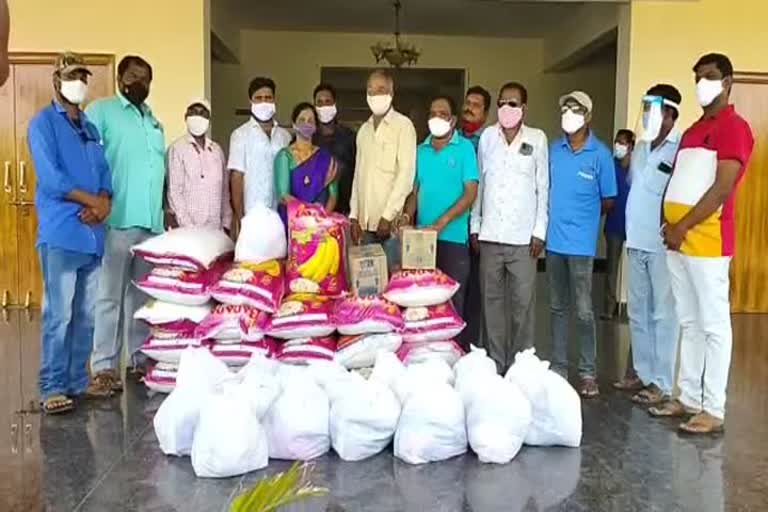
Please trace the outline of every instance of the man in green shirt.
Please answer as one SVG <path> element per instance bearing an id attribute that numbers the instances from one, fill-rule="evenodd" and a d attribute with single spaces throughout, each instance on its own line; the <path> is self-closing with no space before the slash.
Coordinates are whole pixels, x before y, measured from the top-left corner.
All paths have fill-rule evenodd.
<path id="1" fill-rule="evenodd" d="M 147 335 L 147 327 L 133 320 L 134 313 L 142 306 L 147 297 L 130 283 L 142 277 L 150 270 L 149 266 L 131 253 L 131 247 L 164 230 L 162 205 L 165 177 L 165 141 L 163 128 L 145 102 L 152 79 L 152 68 L 142 57 L 126 56 L 118 66 L 118 93 L 113 97 L 95 101 L 85 112 L 98 129 L 112 173 L 113 200 L 111 213 L 108 219 L 103 262 L 95 311 L 94 346 L 91 361 L 92 381 L 87 394 L 94 396 L 108 396 L 123 389 L 118 370 L 124 339 L 133 369 L 141 374 L 140 347 Z"/>

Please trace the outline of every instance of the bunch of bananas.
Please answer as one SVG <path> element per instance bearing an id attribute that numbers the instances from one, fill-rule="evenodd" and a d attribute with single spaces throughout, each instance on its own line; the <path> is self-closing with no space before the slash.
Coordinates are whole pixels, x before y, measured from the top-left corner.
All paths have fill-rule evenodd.
<path id="1" fill-rule="evenodd" d="M 340 263 L 340 250 L 338 242 L 334 237 L 326 235 L 319 243 L 315 252 L 308 260 L 298 267 L 298 271 L 301 276 L 318 284 L 323 282 L 328 275 L 337 275 Z"/>

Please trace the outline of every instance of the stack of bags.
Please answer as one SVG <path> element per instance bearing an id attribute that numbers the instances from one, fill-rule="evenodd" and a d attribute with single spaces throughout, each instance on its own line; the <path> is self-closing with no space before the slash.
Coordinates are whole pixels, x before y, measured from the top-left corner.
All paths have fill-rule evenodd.
<path id="1" fill-rule="evenodd" d="M 459 284 L 438 269 L 432 270 L 406 270 L 395 273 L 390 280 L 384 295 L 387 300 L 403 308 L 404 325 L 402 331 L 403 344 L 398 351 L 398 356 L 407 365 L 437 358 L 443 360 L 451 366 L 463 355 L 463 351 L 453 339 L 465 328 L 466 324 L 456 312 L 451 302 L 451 298 L 458 290 Z"/>
<path id="2" fill-rule="evenodd" d="M 355 370 L 361 370 L 373 367 L 378 351 L 396 352 L 402 344 L 402 332 L 404 325 L 402 314 L 398 306 L 378 297 L 363 298 L 355 297 L 349 297 L 336 302 L 334 313 L 334 322 L 340 337 L 335 358 L 336 362 L 348 369 Z"/>
<path id="3" fill-rule="evenodd" d="M 180 352 L 188 346 L 198 346 L 203 342 L 196 332 L 198 325 L 210 311 L 211 285 L 218 280 L 226 265 L 231 260 L 234 248 L 232 241 L 223 232 L 208 228 L 180 228 L 154 237 L 132 248 L 134 254 L 155 265 L 150 273 L 134 284 L 154 300 L 136 313 L 135 318 L 149 323 L 151 327 L 150 335 L 141 349 L 149 357 L 158 363 L 149 369 L 145 382 L 150 389 L 166 392 L 173 388 Z"/>

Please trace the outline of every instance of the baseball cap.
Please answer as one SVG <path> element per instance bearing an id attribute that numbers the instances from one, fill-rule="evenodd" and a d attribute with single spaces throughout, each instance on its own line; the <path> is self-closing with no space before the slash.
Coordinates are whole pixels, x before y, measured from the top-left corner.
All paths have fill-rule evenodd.
<path id="1" fill-rule="evenodd" d="M 67 51 L 59 54 L 56 58 L 54 65 L 54 74 L 58 74 L 59 76 L 67 74 L 77 70 L 84 70 L 88 75 L 92 75 L 91 71 L 88 70 L 85 60 L 81 55 L 76 53 Z"/>
<path id="2" fill-rule="evenodd" d="M 564 95 L 559 98 L 559 103 L 560 107 L 564 106 L 567 100 L 571 99 L 579 103 L 582 107 L 586 108 L 588 113 L 592 111 L 593 107 L 593 103 L 589 95 L 585 92 L 576 90 Z"/>
<path id="3" fill-rule="evenodd" d="M 196 98 L 189 102 L 187 108 L 188 108 L 195 105 L 201 105 L 207 109 L 210 114 L 212 112 L 211 107 L 210 101 L 204 98 Z"/>

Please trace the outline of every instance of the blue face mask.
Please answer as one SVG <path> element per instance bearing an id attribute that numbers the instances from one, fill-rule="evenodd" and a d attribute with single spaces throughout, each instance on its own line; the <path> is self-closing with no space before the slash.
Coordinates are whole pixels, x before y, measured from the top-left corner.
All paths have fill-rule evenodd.
<path id="1" fill-rule="evenodd" d="M 309 123 L 300 123 L 298 124 L 294 124 L 294 130 L 296 134 L 307 140 L 311 140 L 316 130 L 316 125 Z"/>

